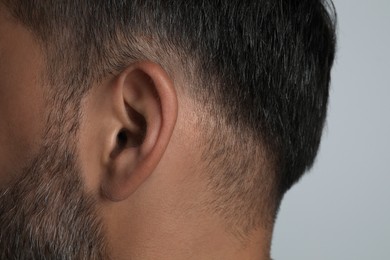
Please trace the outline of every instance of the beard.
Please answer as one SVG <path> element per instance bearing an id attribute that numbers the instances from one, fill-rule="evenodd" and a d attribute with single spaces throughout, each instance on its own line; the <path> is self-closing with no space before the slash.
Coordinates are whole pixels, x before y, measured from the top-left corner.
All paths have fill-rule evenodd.
<path id="1" fill-rule="evenodd" d="M 47 129 L 43 143 L 38 153 L 26 166 L 19 177 L 11 182 L 6 188 L 0 190 L 0 259 L 107 259 L 105 242 L 102 223 L 99 217 L 96 200 L 85 192 L 76 158 L 75 139 L 76 131 L 67 131 L 65 127 L 53 127 L 52 123 Z M 74 121 L 73 127 L 77 125 Z"/>

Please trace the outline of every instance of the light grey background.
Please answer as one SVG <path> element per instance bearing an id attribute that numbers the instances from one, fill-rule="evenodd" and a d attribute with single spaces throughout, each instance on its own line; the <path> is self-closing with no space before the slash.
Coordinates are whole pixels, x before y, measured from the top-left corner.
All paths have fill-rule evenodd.
<path id="1" fill-rule="evenodd" d="M 275 260 L 383 260 L 390 260 L 390 85 L 390 0 L 334 0 L 338 16 L 338 52 L 333 74 L 328 119 L 319 155 L 313 169 L 294 187 L 285 196 L 276 224 L 272 249 L 272 255 Z"/>

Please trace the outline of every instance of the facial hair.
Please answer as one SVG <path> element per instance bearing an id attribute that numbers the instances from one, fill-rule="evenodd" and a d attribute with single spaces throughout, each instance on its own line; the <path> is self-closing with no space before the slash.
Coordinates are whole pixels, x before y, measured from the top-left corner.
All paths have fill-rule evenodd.
<path id="1" fill-rule="evenodd" d="M 108 259 L 101 221 L 98 216 L 96 201 L 84 191 L 79 168 L 77 162 L 74 146 L 70 145 L 74 139 L 68 134 L 63 133 L 57 136 L 53 135 L 45 141 L 38 154 L 24 169 L 22 174 L 4 189 L 0 190 L 0 259 L 59 259 L 63 260 L 72 259 Z"/>

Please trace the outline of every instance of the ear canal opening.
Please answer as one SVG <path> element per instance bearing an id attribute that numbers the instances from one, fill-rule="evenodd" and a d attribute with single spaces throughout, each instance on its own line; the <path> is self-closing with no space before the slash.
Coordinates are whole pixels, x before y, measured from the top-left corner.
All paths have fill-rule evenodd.
<path id="1" fill-rule="evenodd" d="M 146 135 L 147 125 L 145 118 L 139 113 L 134 109 L 127 105 L 126 106 L 126 110 L 129 118 L 137 127 L 131 130 L 124 128 L 120 129 L 117 134 L 116 139 L 116 144 L 113 150 L 110 155 L 111 158 L 114 158 L 121 153 L 124 149 L 135 148 L 141 146 L 144 141 Z"/>
<path id="2" fill-rule="evenodd" d="M 116 143 L 115 147 L 111 153 L 109 157 L 114 158 L 118 155 L 124 150 L 126 149 L 139 147 L 143 142 L 144 140 L 144 134 L 138 134 L 132 133 L 128 130 L 124 128 L 123 127 L 118 133 L 116 137 Z"/>
<path id="3" fill-rule="evenodd" d="M 117 146 L 118 148 L 123 149 L 127 146 L 128 140 L 128 134 L 126 129 L 122 129 L 118 132 L 117 137 L 117 141 L 116 139 Z"/>

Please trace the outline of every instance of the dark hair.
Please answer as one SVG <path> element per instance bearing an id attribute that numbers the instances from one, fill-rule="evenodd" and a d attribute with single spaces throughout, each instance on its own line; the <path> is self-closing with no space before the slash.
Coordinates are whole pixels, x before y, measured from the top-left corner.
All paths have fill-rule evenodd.
<path id="1" fill-rule="evenodd" d="M 200 0 L 196 1 L 180 0 L 134 0 L 130 1 L 102 0 L 68 0 L 64 1 L 16 0 L 2 0 L 14 16 L 34 32 L 47 54 L 48 74 L 53 86 L 60 84 L 69 97 L 85 93 L 91 85 L 109 73 L 115 73 L 134 61 L 147 59 L 160 63 L 174 78 L 179 70 L 189 83 L 184 89 L 200 104 L 210 120 L 201 119 L 205 165 L 209 172 L 210 184 L 216 195 L 212 204 L 214 208 L 233 224 L 248 230 L 259 224 L 259 214 L 263 214 L 263 225 L 272 222 L 284 193 L 312 166 L 319 146 L 326 115 L 331 70 L 335 53 L 335 16 L 332 3 L 316 0 Z"/>

